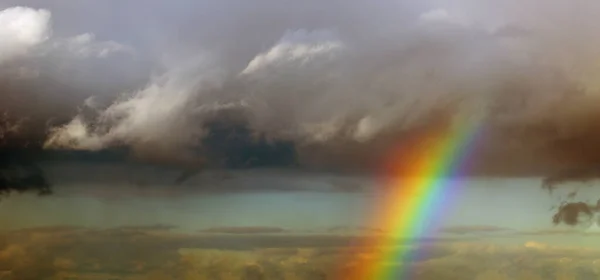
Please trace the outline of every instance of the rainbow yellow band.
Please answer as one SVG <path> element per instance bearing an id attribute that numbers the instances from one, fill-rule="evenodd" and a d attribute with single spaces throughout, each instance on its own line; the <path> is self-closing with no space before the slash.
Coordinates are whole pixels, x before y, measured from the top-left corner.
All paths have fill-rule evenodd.
<path id="1" fill-rule="evenodd" d="M 461 181 L 458 177 L 468 165 L 469 154 L 482 132 L 480 120 L 457 119 L 454 125 L 447 123 L 427 129 L 403 145 L 394 153 L 391 163 L 393 179 L 387 185 L 384 202 L 378 206 L 373 226 L 383 230 L 386 234 L 379 236 L 360 246 L 367 251 L 359 251 L 354 254 L 354 265 L 337 279 L 352 280 L 393 280 L 412 279 L 409 262 L 422 253 L 426 253 L 419 249 L 412 248 L 410 244 L 417 241 L 428 233 L 437 222 L 439 214 L 444 213 L 452 200 L 451 196 L 457 194 Z"/>

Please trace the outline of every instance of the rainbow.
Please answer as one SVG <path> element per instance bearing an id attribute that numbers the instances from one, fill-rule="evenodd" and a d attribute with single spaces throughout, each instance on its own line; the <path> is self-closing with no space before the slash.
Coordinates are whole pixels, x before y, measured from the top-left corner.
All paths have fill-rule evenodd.
<path id="1" fill-rule="evenodd" d="M 384 202 L 377 207 L 373 226 L 387 232 L 361 245 L 368 250 L 363 254 L 355 252 L 353 258 L 357 258 L 352 269 L 343 273 L 339 280 L 390 280 L 415 279 L 408 267 L 401 264 L 415 258 L 424 251 L 407 246 L 426 235 L 438 222 L 440 214 L 445 212 L 460 188 L 460 181 L 456 177 L 461 175 L 469 165 L 469 155 L 482 133 L 481 121 L 477 119 L 468 119 L 464 115 L 453 122 L 426 128 L 424 133 L 416 133 L 409 142 L 404 142 L 399 149 L 391 155 L 390 172 L 394 172 L 391 180 L 386 185 Z"/>

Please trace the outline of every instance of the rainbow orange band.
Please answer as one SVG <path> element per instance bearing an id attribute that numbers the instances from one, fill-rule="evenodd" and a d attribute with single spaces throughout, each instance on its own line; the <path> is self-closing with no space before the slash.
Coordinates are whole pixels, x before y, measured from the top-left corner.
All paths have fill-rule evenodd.
<path id="1" fill-rule="evenodd" d="M 423 135 L 419 135 L 409 143 L 402 146 L 398 152 L 394 153 L 392 164 L 395 179 L 391 181 L 385 193 L 385 200 L 376 212 L 375 226 L 388 234 L 376 238 L 367 246 L 370 253 L 360 259 L 350 272 L 339 278 L 346 280 L 390 280 L 413 279 L 411 271 L 406 264 L 423 252 L 406 246 L 406 241 L 413 242 L 427 234 L 437 222 L 440 214 L 445 212 L 453 199 L 448 196 L 455 195 L 460 187 L 458 178 L 467 167 L 469 155 L 482 132 L 480 121 L 460 118 L 452 125 L 447 124 L 430 129 Z"/>

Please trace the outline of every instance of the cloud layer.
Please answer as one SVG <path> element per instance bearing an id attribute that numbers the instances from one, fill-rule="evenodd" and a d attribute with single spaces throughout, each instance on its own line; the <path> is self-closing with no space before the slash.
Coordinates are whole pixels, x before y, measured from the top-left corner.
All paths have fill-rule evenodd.
<path id="1" fill-rule="evenodd" d="M 23 279 L 35 279 L 53 277 L 81 277 L 102 275 L 107 278 L 125 274 L 146 279 L 211 279 L 223 277 L 233 277 L 240 279 L 340 279 L 348 271 L 390 248 L 358 248 L 351 246 L 356 242 L 347 236 L 331 234 L 285 235 L 203 234 L 182 234 L 167 230 L 155 231 L 156 226 L 127 227 L 105 229 L 58 226 L 42 228 L 31 228 L 0 233 L 3 241 L 0 245 L 0 273 L 3 277 Z M 567 246 L 542 241 L 541 235 L 527 241 L 498 244 L 491 240 L 448 239 L 411 245 L 407 250 L 415 250 L 414 258 L 404 262 L 390 261 L 390 265 L 408 265 L 415 279 L 553 279 L 561 276 L 570 279 L 594 279 L 598 277 L 598 260 L 600 253 L 595 247 Z M 118 250 L 120 254 L 115 256 L 114 250 Z"/>
<path id="2" fill-rule="evenodd" d="M 194 12 L 182 13 L 176 21 L 169 15 L 180 8 L 164 7 L 163 14 L 148 8 L 151 21 L 136 17 L 123 5 L 118 13 L 130 16 L 114 17 L 124 28 L 112 31 L 97 27 L 101 19 L 78 20 L 61 5 L 49 1 L 46 9 L 18 7 L 2 10 L 0 36 L 11 42 L 1 52 L 7 77 L 22 77 L 2 87 L 8 109 L 34 120 L 31 124 L 45 142 L 47 148 L 100 150 L 126 146 L 138 157 L 162 161 L 166 160 L 195 165 L 252 166 L 255 156 L 232 160 L 234 154 L 212 153 L 222 141 L 221 150 L 245 143 L 246 151 L 262 149 L 268 153 L 289 153 L 282 162 L 318 168 L 376 170 L 391 150 L 403 145 L 405 139 L 431 129 L 449 129 L 454 125 L 453 117 L 462 113 L 482 120 L 486 135 L 476 150 L 477 173 L 500 175 L 550 175 L 551 182 L 570 177 L 596 177 L 594 167 L 600 158 L 595 146 L 596 98 L 597 49 L 600 39 L 594 32 L 595 17 L 587 12 L 595 5 L 578 1 L 568 12 L 556 0 L 539 9 L 534 0 L 521 3 L 427 1 L 423 3 L 378 1 L 367 9 L 362 3 L 294 3 L 295 16 L 286 16 L 289 10 L 265 0 L 249 5 L 193 3 L 180 0 L 181 7 L 198 7 L 204 18 Z M 73 5 L 72 9 L 105 11 L 106 6 L 90 3 Z M 68 34 L 65 22 L 74 21 L 89 29 Z M 211 140 L 218 133 L 230 136 Z M 559 25 L 549 24 L 550 19 L 563 22 Z M 224 12 L 231 17 L 216 17 Z M 568 176 L 555 170 L 567 170 Z M 131 38 L 128 44 L 118 42 Z M 223 18 L 236 18 L 231 23 Z M 54 12 L 62 18 L 50 17 Z"/>

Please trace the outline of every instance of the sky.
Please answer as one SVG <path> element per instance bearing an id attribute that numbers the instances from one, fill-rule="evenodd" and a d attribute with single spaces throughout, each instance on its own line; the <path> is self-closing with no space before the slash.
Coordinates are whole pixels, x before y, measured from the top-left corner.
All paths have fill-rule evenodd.
<path id="1" fill-rule="evenodd" d="M 597 118 L 596 101 L 597 44 L 595 4 L 580 0 L 566 7 L 559 1 L 540 4 L 536 1 L 402 1 L 380 0 L 367 4 L 361 1 L 293 2 L 269 1 L 175 1 L 168 4 L 137 1 L 70 2 L 56 1 L 2 1 L 3 38 L 2 71 L 3 110 L 16 121 L 22 121 L 21 134 L 50 148 L 98 151 L 127 145 L 137 159 L 199 164 L 208 161 L 217 166 L 221 155 L 206 141 L 217 121 L 247 126 L 249 132 L 293 147 L 300 165 L 319 169 L 375 171 L 389 150 L 401 145 L 406 136 L 442 124 L 457 113 L 483 116 L 488 138 L 476 147 L 477 168 L 473 173 L 514 176 L 562 176 L 561 170 L 589 170 L 598 161 L 593 124 Z"/>
<path id="2" fill-rule="evenodd" d="M 12 196 L 2 200 L 0 218 L 4 229 L 65 225 L 107 228 L 134 225 L 140 226 L 157 224 L 172 225 L 185 232 L 222 227 L 272 227 L 308 233 L 325 231 L 338 227 L 360 228 L 368 227 L 377 214 L 375 208 L 383 203 L 386 192 L 378 192 L 382 184 L 375 177 L 320 174 L 305 172 L 262 169 L 250 171 L 228 171 L 229 179 L 220 179 L 221 174 L 209 171 L 179 186 L 170 185 L 167 179 L 165 184 L 135 185 L 126 181 L 134 181 L 137 176 L 153 182 L 158 182 L 152 178 L 171 178 L 178 173 L 161 171 L 148 172 L 148 168 L 110 164 L 112 168 L 127 170 L 121 176 L 117 175 L 105 182 L 86 183 L 65 179 L 69 175 L 63 175 L 54 181 L 55 193 L 51 196 L 41 198 L 33 194 Z M 554 210 L 570 192 L 578 190 L 576 199 L 587 201 L 600 194 L 594 185 L 573 184 L 550 193 L 540 187 L 541 178 L 479 178 L 465 180 L 455 188 L 446 190 L 444 195 L 452 198 L 447 204 L 447 211 L 443 213 L 441 221 L 432 227 L 491 226 L 521 231 L 552 229 L 556 227 L 551 220 Z M 87 178 L 95 173 L 106 174 L 107 166 L 97 165 L 84 167 L 56 166 L 47 169 L 55 173 L 69 171 Z M 357 188 L 343 191 L 338 187 L 347 184 L 356 184 Z M 590 224 L 583 224 L 581 229 L 588 228 Z M 208 188 L 216 184 L 220 188 Z M 440 211 L 437 206 L 433 211 Z"/>
<path id="3" fill-rule="evenodd" d="M 138 275 L 140 279 L 185 279 L 218 279 L 213 273 L 250 279 L 322 279 L 333 271 L 364 264 L 391 249 L 418 253 L 408 266 L 423 279 L 557 279 L 598 279 L 600 172 L 600 82 L 600 2 L 547 0 L 182 0 L 160 1 L 134 0 L 0 0 L 0 278 L 37 279 L 107 273 Z M 398 230 L 392 233 L 396 218 L 383 225 L 381 208 L 403 208 L 404 196 L 389 203 L 393 193 L 411 189 L 400 182 L 413 174 L 419 166 L 426 178 L 446 174 L 436 166 L 458 171 L 441 179 L 440 204 L 423 205 L 437 220 L 420 213 L 392 213 L 392 218 L 415 217 L 428 229 L 408 239 Z M 444 151 L 450 154 L 462 145 L 455 164 L 433 149 L 437 142 L 455 144 Z M 398 260 L 383 260 L 382 265 L 406 265 Z"/>
<path id="4" fill-rule="evenodd" d="M 413 148 L 410 144 L 432 131 L 452 128 L 461 115 L 481 119 L 482 138 L 469 149 L 473 162 L 463 175 L 468 178 L 446 221 L 451 225 L 488 225 L 524 229 L 552 226 L 552 209 L 561 202 L 584 201 L 580 208 L 559 208 L 559 213 L 597 210 L 593 188 L 570 198 L 540 188 L 544 181 L 550 186 L 567 182 L 561 192 L 569 192 L 600 174 L 597 124 L 600 120 L 597 76 L 600 66 L 597 3 L 589 1 L 525 1 L 463 0 L 286 1 L 266 0 L 238 1 L 131 1 L 0 0 L 0 111 L 8 126 L 0 126 L 0 140 L 16 138 L 24 147 L 15 150 L 14 158 L 31 152 L 56 192 L 50 197 L 11 196 L 0 201 L 0 219 L 8 228 L 64 223 L 110 225 L 129 223 L 173 223 L 193 229 L 234 226 L 268 226 L 312 230 L 345 225 L 362 226 L 382 189 L 381 177 L 390 176 L 384 167 L 393 151 Z"/>

